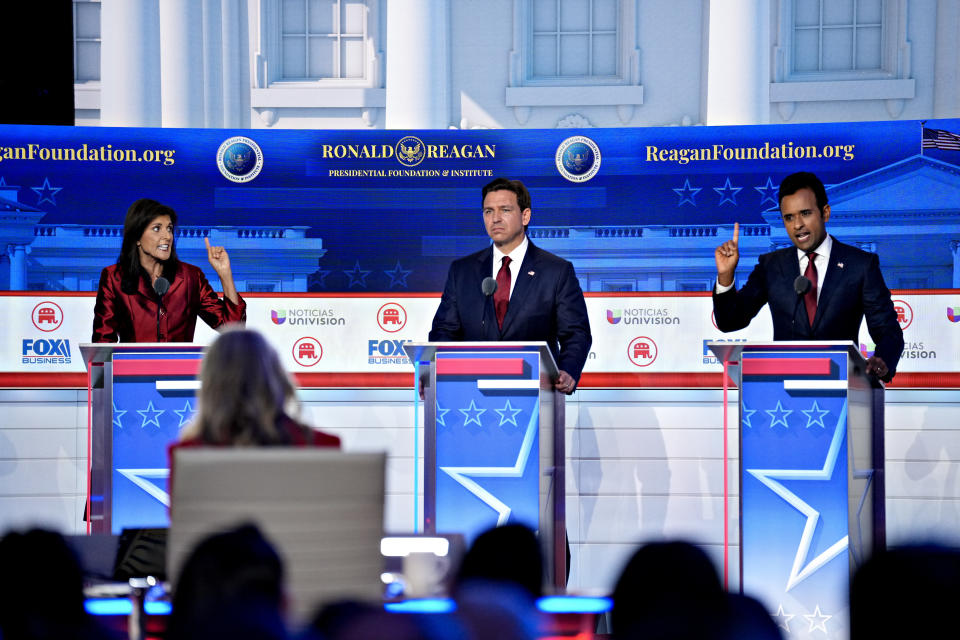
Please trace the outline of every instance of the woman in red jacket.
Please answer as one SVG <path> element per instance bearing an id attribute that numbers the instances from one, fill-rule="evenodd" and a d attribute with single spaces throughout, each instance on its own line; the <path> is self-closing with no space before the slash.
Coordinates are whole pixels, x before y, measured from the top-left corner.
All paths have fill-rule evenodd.
<path id="1" fill-rule="evenodd" d="M 171 208 L 151 199 L 139 199 L 131 205 L 126 215 L 121 252 L 117 262 L 102 271 L 95 305 L 92 342 L 192 342 L 198 316 L 214 329 L 228 322 L 245 322 L 246 304 L 236 291 L 228 254 L 224 248 L 210 245 L 209 239 L 205 238 L 209 261 L 222 283 L 224 294 L 222 300 L 213 289 L 200 268 L 177 260 L 175 248 L 176 214 Z"/>

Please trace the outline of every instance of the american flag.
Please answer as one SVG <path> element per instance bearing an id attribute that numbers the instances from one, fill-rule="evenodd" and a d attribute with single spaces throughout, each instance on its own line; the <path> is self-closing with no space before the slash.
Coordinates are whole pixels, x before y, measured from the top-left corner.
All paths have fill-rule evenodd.
<path id="1" fill-rule="evenodd" d="M 960 135 L 943 130 L 935 129 L 923 128 L 923 135 L 922 148 L 932 148 L 952 150 L 960 150 Z"/>

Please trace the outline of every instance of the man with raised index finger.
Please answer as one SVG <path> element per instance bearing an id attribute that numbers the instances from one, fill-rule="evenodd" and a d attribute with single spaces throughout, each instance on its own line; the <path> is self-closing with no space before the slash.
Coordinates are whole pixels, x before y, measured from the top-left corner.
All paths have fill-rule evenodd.
<path id="1" fill-rule="evenodd" d="M 774 340 L 848 340 L 858 344 L 859 329 L 863 318 L 876 345 L 875 353 L 867 361 L 867 373 L 889 382 L 893 377 L 904 346 L 903 336 L 891 298 L 879 267 L 878 256 L 835 240 L 826 231 L 830 210 L 824 185 L 813 173 L 799 172 L 787 176 L 780 185 L 778 197 L 785 230 L 794 246 L 761 255 L 746 284 L 738 291 L 734 286 L 734 274 L 739 258 L 738 245 L 739 225 L 735 222 L 733 238 L 720 245 L 715 252 L 717 280 L 713 296 L 714 314 L 718 328 L 725 333 L 745 328 L 764 305 L 769 303 L 774 329 Z"/>
<path id="2" fill-rule="evenodd" d="M 429 336 L 429 341 L 545 341 L 554 357 L 560 370 L 554 385 L 557 390 L 570 395 L 575 390 L 588 355 L 592 339 L 584 297 L 571 263 L 534 245 L 525 235 L 531 216 L 531 197 L 521 181 L 497 178 L 482 188 L 482 219 L 493 246 L 453 262 Z"/>

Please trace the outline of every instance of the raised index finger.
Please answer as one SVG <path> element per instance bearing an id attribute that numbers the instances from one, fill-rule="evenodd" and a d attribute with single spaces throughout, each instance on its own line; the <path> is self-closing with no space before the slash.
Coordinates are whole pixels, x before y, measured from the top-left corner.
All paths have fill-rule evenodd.
<path id="1" fill-rule="evenodd" d="M 209 239 L 209 237 L 204 237 L 205 244 L 208 251 L 208 253 L 209 253 L 211 249 L 211 245 Z"/>
<path id="2" fill-rule="evenodd" d="M 739 228 L 739 223 L 735 221 L 732 240 L 734 244 L 738 244 Z"/>

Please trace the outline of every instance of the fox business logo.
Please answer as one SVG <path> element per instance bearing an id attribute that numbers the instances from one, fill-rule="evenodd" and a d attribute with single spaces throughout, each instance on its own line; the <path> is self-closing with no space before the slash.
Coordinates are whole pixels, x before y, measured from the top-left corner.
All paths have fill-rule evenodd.
<path id="1" fill-rule="evenodd" d="M 22 339 L 22 364 L 71 364 L 71 351 L 69 339 Z"/>
<path id="2" fill-rule="evenodd" d="M 475 159 L 494 159 L 496 155 L 496 144 L 438 144 L 426 143 L 416 136 L 404 136 L 395 144 L 321 144 L 321 158 L 326 159 L 348 160 L 353 159 L 372 159 L 376 160 L 395 159 L 404 167 L 415 167 L 425 160 L 436 159 L 442 160 Z"/>
<path id="3" fill-rule="evenodd" d="M 705 339 L 701 342 L 703 343 L 702 360 L 703 364 L 719 364 L 720 362 L 718 358 L 713 353 L 709 346 L 709 342 L 728 342 L 732 343 L 743 342 L 747 342 L 747 339 L 743 338 L 732 339 L 720 338 L 716 338 L 712 339 Z"/>
<path id="4" fill-rule="evenodd" d="M 368 341 L 368 364 L 409 364 L 410 361 L 403 349 L 404 343 L 413 342 L 410 340 L 392 339 L 382 340 L 372 339 Z"/>

